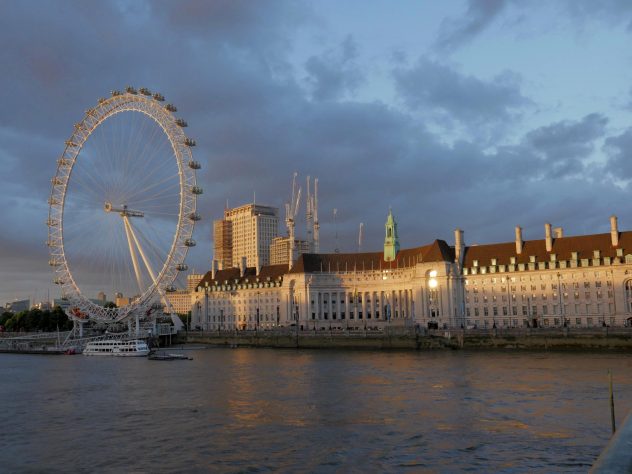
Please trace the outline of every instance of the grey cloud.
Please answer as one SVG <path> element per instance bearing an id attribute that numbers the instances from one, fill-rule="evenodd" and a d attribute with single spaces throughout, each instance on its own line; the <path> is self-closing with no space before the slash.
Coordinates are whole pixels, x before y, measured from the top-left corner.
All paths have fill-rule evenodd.
<path id="1" fill-rule="evenodd" d="M 508 3 L 506 0 L 469 0 L 467 10 L 464 15 L 458 18 L 448 18 L 443 20 L 440 26 L 438 37 L 436 41 L 436 46 L 442 50 L 451 50 L 456 48 L 473 38 L 490 25 Z"/>
<path id="2" fill-rule="evenodd" d="M 604 21 L 610 24 L 617 24 L 624 23 L 627 31 L 632 33 L 632 3 L 627 0 L 603 0 L 599 1 L 587 0 L 567 0 L 566 7 L 573 18 L 585 21 L 592 21 L 597 20 Z"/>
<path id="3" fill-rule="evenodd" d="M 582 172 L 584 167 L 582 161 L 593 152 L 595 140 L 603 136 L 608 122 L 607 118 L 601 115 L 593 113 L 576 122 L 570 121 L 563 121 L 539 128 L 528 133 L 525 140 L 545 161 L 545 166 L 553 177 L 558 177 L 570 174 L 578 174 Z"/>
<path id="4" fill-rule="evenodd" d="M 196 228 L 197 247 L 190 254 L 188 266 L 202 272 L 209 268 L 211 255 L 211 220 L 220 217 L 227 198 L 231 206 L 249 202 L 255 190 L 258 202 L 281 206 L 288 197 L 292 172 L 299 171 L 303 187 L 305 174 L 320 177 L 321 232 L 324 252 L 333 249 L 332 208 L 338 208 L 339 248 L 355 251 L 359 221 L 365 222 L 365 250 L 379 249 L 383 240 L 383 223 L 390 204 L 399 220 L 403 246 L 422 245 L 437 237 L 451 241 L 454 226 L 465 228 L 468 242 L 510 239 L 517 214 L 527 231 L 545 216 L 579 234 L 584 219 L 575 218 L 575 209 L 587 209 L 595 216 L 617 213 L 632 226 L 632 213 L 622 203 L 629 201 L 625 191 L 572 174 L 557 179 L 548 170 L 576 150 L 584 155 L 605 127 L 603 116 L 596 116 L 550 125 L 489 153 L 478 140 L 459 140 L 449 145 L 431 131 L 419 111 L 424 106 L 469 126 L 508 121 L 530 102 L 522 95 L 517 78 L 505 74 L 486 82 L 424 59 L 412 68 L 398 70 L 402 96 L 411 103 L 406 111 L 383 103 L 352 100 L 353 84 L 321 74 L 322 100 L 313 100 L 287 63 L 287 45 L 298 18 L 307 18 L 310 13 L 277 1 L 262 15 L 260 2 L 234 3 L 237 12 L 214 13 L 212 3 L 105 3 L 10 2 L 0 17 L 0 41 L 12 47 L 0 49 L 0 58 L 7 66 L 0 77 L 0 161 L 11 177 L 0 192 L 3 203 L 0 220 L 5 223 L 0 247 L 3 269 L 23 265 L 35 285 L 45 289 L 52 278 L 46 255 L 46 200 L 56 160 L 73 125 L 100 96 L 129 84 L 159 90 L 178 106 L 179 112 L 190 124 L 186 132 L 198 141 L 193 155 L 204 165 L 197 178 L 205 191 L 197 203 L 204 220 Z M 315 56 L 326 66 L 343 64 L 342 73 L 351 71 L 359 53 L 351 40 L 336 49 Z M 175 5 L 185 8 L 180 17 L 173 17 Z M 6 283 L 0 290 L 0 299 L 10 293 Z M 597 203 L 588 196 L 597 193 L 605 197 Z M 233 1 L 219 6 L 230 9 Z"/>
<path id="5" fill-rule="evenodd" d="M 605 150 L 609 156 L 608 161 L 608 168 L 613 176 L 617 179 L 622 179 L 626 180 L 632 178 L 632 128 L 629 128 L 618 136 L 610 137 L 606 140 L 604 146 Z"/>
<path id="6" fill-rule="evenodd" d="M 497 124 L 509 121 L 517 112 L 532 102 L 521 93 L 519 77 L 511 72 L 500 74 L 490 81 L 485 81 L 470 75 L 464 75 L 449 67 L 422 56 L 413 67 L 395 69 L 394 74 L 397 90 L 407 107 L 414 110 L 430 109 L 448 115 L 450 119 L 475 128 L 491 122 Z"/>
<path id="7" fill-rule="evenodd" d="M 363 79 L 354 60 L 357 55 L 357 46 L 352 37 L 348 36 L 342 43 L 338 50 L 326 52 L 318 56 L 312 56 L 305 62 L 305 68 L 309 75 L 307 79 L 312 91 L 313 98 L 318 101 L 338 99 L 346 93 L 352 94 Z"/>

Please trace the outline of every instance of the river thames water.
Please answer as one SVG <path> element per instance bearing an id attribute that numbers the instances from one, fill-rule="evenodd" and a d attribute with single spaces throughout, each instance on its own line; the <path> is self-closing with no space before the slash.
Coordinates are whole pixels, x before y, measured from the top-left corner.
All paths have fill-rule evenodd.
<path id="1" fill-rule="evenodd" d="M 617 418 L 619 424 L 632 406 L 632 354 L 435 351 L 431 352 L 383 352 L 251 349 L 241 348 L 188 350 L 194 360 L 161 362 L 139 359 L 56 356 L 0 355 L 0 472 L 520 472 L 586 472 L 610 437 L 607 372 L 610 367 L 614 375 Z"/>

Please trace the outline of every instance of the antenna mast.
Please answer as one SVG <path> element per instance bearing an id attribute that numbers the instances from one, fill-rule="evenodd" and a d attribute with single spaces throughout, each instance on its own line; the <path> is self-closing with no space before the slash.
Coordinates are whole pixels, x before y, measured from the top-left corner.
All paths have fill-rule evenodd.
<path id="1" fill-rule="evenodd" d="M 310 176 L 307 176 L 306 183 L 307 187 L 306 202 L 306 235 L 310 253 L 314 253 L 313 228 L 313 197 L 310 191 Z"/>
<path id="2" fill-rule="evenodd" d="M 333 208 L 333 215 L 335 234 L 335 244 L 334 253 L 338 253 L 340 252 L 338 246 L 338 232 L 336 220 L 337 214 L 337 208 Z"/>
<path id="3" fill-rule="evenodd" d="M 313 217 L 313 241 L 314 253 L 320 253 L 319 240 L 319 232 L 318 209 L 318 178 L 314 178 L 314 191 L 312 207 Z"/>
<path id="4" fill-rule="evenodd" d="M 358 246 L 358 252 L 361 253 L 362 251 L 363 239 L 363 235 L 364 223 L 361 222 L 359 226 Z"/>

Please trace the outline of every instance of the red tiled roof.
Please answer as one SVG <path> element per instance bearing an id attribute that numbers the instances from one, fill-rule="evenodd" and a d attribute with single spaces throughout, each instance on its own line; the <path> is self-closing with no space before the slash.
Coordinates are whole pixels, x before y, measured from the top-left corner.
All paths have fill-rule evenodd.
<path id="1" fill-rule="evenodd" d="M 367 270 L 385 268 L 403 268 L 413 266 L 419 262 L 454 261 L 454 251 L 444 240 L 435 240 L 432 244 L 409 249 L 403 249 L 398 252 L 394 261 L 390 262 L 385 262 L 383 252 L 335 254 L 301 254 L 290 273 L 332 272 L 339 271 Z"/>
<path id="2" fill-rule="evenodd" d="M 515 241 L 502 243 L 470 246 L 465 248 L 464 261 L 464 267 L 473 267 L 473 261 L 477 260 L 479 266 L 486 266 L 491 264 L 491 259 L 495 257 L 497 265 L 510 265 L 510 257 L 515 257 L 517 263 L 530 263 L 530 256 L 536 256 L 536 262 L 550 261 L 550 255 L 555 254 L 557 260 L 570 260 L 572 252 L 577 252 L 577 259 L 593 258 L 595 249 L 600 251 L 600 257 L 616 257 L 616 249 L 621 248 L 632 254 L 632 232 L 619 232 L 619 244 L 616 248 L 611 245 L 611 237 L 610 233 L 554 238 L 551 252 L 546 252 L 546 243 L 545 239 L 524 241 L 521 255 L 516 254 Z"/>

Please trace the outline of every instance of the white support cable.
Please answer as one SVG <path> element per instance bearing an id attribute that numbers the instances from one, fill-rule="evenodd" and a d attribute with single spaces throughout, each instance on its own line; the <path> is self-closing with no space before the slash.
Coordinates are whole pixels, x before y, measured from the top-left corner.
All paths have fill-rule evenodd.
<path id="1" fill-rule="evenodd" d="M 139 289 L 142 294 L 143 290 L 142 283 L 137 257 L 134 249 L 130 233 L 131 233 L 129 221 L 127 216 L 123 216 L 124 225 L 129 247 L 131 257 Z"/>
<path id="2" fill-rule="evenodd" d="M 129 230 L 143 261 L 162 300 L 165 305 L 168 309 L 170 313 L 173 313 L 173 309 L 171 304 L 165 294 L 162 288 L 159 288 L 158 281 L 152 268 L 137 238 L 131 225 L 128 220 Z"/>

